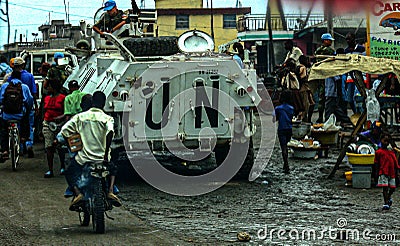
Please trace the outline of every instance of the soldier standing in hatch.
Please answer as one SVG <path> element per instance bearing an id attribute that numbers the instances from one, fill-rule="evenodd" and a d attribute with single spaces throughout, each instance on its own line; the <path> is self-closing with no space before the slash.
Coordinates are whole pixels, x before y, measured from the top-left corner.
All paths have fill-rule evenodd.
<path id="1" fill-rule="evenodd" d="M 116 2 L 112 0 L 108 0 L 104 5 L 104 11 L 107 11 L 102 16 L 100 20 L 93 26 L 93 30 L 103 36 L 104 32 L 111 33 L 121 28 L 126 22 L 127 17 L 122 10 L 118 10 L 117 5 L 116 7 Z"/>

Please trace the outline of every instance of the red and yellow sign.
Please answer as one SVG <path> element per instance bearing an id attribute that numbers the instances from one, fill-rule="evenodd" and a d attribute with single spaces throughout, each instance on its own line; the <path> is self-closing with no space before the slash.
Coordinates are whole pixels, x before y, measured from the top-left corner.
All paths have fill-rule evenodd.
<path id="1" fill-rule="evenodd" d="M 380 57 L 400 60 L 400 0 L 375 0 L 370 2 L 370 11 L 368 17 L 367 29 L 368 36 L 367 55 L 375 57 Z"/>

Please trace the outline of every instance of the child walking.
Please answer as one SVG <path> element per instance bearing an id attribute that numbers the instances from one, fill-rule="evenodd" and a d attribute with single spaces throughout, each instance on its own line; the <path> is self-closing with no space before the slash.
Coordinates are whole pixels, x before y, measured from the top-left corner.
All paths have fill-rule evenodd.
<path id="1" fill-rule="evenodd" d="M 280 144 L 284 164 L 283 169 L 284 173 L 290 173 L 288 162 L 288 148 L 287 143 L 291 140 L 292 132 L 292 120 L 294 113 L 294 107 L 290 105 L 291 103 L 291 92 L 287 90 L 281 92 L 280 101 L 281 105 L 277 106 L 274 111 L 273 116 L 273 122 L 278 121 L 278 137 Z"/>
<path id="2" fill-rule="evenodd" d="M 394 152 L 387 149 L 390 141 L 390 134 L 382 134 L 381 139 L 381 145 L 382 147 L 375 152 L 375 159 L 374 161 L 378 166 L 379 171 L 378 186 L 383 188 L 383 192 L 384 204 L 382 210 L 389 210 L 392 203 L 392 199 L 391 197 L 395 190 L 396 186 L 396 172 L 399 167 L 397 159 Z"/>

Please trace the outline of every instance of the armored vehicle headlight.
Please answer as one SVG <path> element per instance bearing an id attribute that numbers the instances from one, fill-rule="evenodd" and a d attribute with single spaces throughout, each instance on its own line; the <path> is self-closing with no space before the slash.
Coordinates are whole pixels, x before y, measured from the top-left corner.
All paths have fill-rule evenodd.
<path id="1" fill-rule="evenodd" d="M 127 101 L 129 99 L 129 95 L 128 91 L 121 91 L 120 96 L 121 100 L 123 101 Z"/>
<path id="2" fill-rule="evenodd" d="M 236 92 L 240 97 L 244 97 L 247 93 L 246 89 L 244 87 L 240 86 L 238 88 L 237 86 Z"/>

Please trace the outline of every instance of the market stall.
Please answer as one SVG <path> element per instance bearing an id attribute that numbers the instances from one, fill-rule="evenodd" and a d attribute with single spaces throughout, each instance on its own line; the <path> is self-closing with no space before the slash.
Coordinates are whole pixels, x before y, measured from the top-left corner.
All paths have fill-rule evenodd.
<path id="1" fill-rule="evenodd" d="M 313 65 L 310 72 L 309 81 L 327 78 L 348 73 L 352 73 L 354 78 L 354 82 L 359 92 L 362 99 L 362 105 L 363 111 L 356 124 L 351 134 L 349 139 L 343 147 L 338 157 L 335 165 L 328 177 L 332 178 L 346 154 L 347 149 L 354 140 L 358 133 L 362 130 L 364 125 L 367 121 L 367 106 L 366 108 L 367 100 L 367 92 L 362 73 L 377 74 L 382 74 L 393 73 L 400 78 L 400 61 L 382 58 L 377 58 L 359 55 L 339 55 L 337 56 L 325 56 L 326 59 Z M 385 80 L 383 80 L 376 89 L 374 97 L 379 98 L 381 93 L 385 87 Z M 395 147 L 394 143 L 391 145 Z"/>

